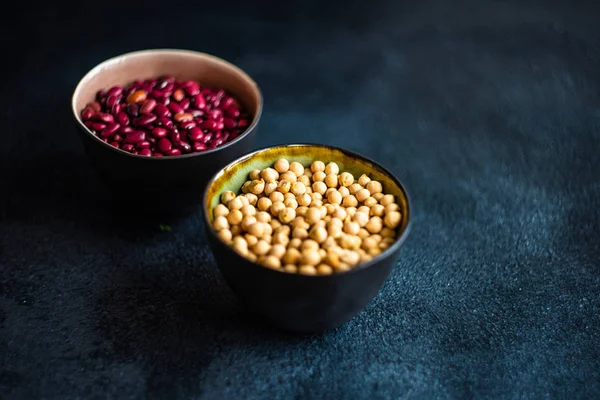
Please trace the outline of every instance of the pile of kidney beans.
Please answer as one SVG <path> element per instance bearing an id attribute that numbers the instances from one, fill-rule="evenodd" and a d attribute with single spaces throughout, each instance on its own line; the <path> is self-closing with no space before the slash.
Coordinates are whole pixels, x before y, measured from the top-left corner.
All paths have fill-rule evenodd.
<path id="1" fill-rule="evenodd" d="M 118 86 L 97 93 L 96 100 L 88 104 L 81 112 L 81 118 L 86 126 L 105 142 L 115 147 L 136 155 L 157 157 L 178 155 L 199 152 L 216 148 L 236 138 L 248 128 L 251 117 L 244 110 L 238 100 L 222 89 L 202 87 L 197 81 L 179 81 L 170 76 L 163 76 L 156 79 L 137 80 L 124 87 Z"/>

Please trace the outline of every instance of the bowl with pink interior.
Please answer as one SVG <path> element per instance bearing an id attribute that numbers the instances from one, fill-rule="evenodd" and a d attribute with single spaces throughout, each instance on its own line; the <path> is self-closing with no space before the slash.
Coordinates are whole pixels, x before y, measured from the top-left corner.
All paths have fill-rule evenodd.
<path id="1" fill-rule="evenodd" d="M 128 212 L 157 215 L 184 215 L 199 209 L 205 185 L 215 172 L 234 159 L 251 150 L 261 115 L 263 102 L 259 87 L 249 75 L 233 64 L 214 56 L 194 51 L 165 49 L 137 51 L 112 58 L 101 63 L 88 72 L 77 85 L 72 98 L 72 109 L 80 139 L 88 156 L 104 181 L 113 191 L 116 206 Z"/>

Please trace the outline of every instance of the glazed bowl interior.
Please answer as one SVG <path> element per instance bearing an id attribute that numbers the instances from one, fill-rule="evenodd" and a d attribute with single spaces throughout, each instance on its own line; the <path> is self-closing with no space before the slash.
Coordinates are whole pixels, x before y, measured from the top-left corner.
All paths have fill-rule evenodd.
<path id="1" fill-rule="evenodd" d="M 241 193 L 240 189 L 252 170 L 270 167 L 280 158 L 285 158 L 290 162 L 297 161 L 306 168 L 314 161 L 319 160 L 327 163 L 332 161 L 337 163 L 341 171 L 351 172 L 357 180 L 361 174 L 366 174 L 372 179 L 382 183 L 384 193 L 394 195 L 401 212 L 402 220 L 397 230 L 397 237 L 396 242 L 380 255 L 365 263 L 359 264 L 358 269 L 371 264 L 397 249 L 404 241 L 408 232 L 410 217 L 410 210 L 407 192 L 399 181 L 391 173 L 381 166 L 358 154 L 342 149 L 330 146 L 307 144 L 295 144 L 268 148 L 256 151 L 233 162 L 218 173 L 209 184 L 206 191 L 203 204 L 206 222 L 217 235 L 212 226 L 213 219 L 212 210 L 219 204 L 221 193 L 228 190 L 237 194 Z M 314 278 L 319 276 L 308 276 L 308 278 Z"/>
<path id="2" fill-rule="evenodd" d="M 96 139 L 100 143 L 113 149 L 90 131 L 83 123 L 80 117 L 80 113 L 88 103 L 95 100 L 96 93 L 100 90 L 105 90 L 116 85 L 126 85 L 138 79 L 146 79 L 155 78 L 162 75 L 170 75 L 180 80 L 197 80 L 204 86 L 222 88 L 237 97 L 244 107 L 252 116 L 252 120 L 247 130 L 234 140 L 230 142 L 225 146 L 240 140 L 256 126 L 262 110 L 262 96 L 256 83 L 243 71 L 234 65 L 222 59 L 206 54 L 192 51 L 164 49 L 165 50 L 146 50 L 129 53 L 106 60 L 92 69 L 81 79 L 74 92 L 72 99 L 72 110 L 76 119 L 83 129 Z M 165 160 L 184 157 L 196 156 L 207 153 L 203 152 L 173 157 L 151 158 L 155 160 Z M 139 157 L 121 150 L 116 150 L 134 157 Z"/>

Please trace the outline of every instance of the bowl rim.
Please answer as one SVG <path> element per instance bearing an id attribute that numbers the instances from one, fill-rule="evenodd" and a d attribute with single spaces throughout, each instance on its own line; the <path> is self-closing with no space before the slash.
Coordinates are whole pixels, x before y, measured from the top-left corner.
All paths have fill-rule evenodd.
<path id="1" fill-rule="evenodd" d="M 85 74 L 83 76 L 76 85 L 71 98 L 71 107 L 73 115 L 79 126 L 88 135 L 92 137 L 100 143 L 115 152 L 138 159 L 151 160 L 158 162 L 164 162 L 167 160 L 177 160 L 195 157 L 217 152 L 235 144 L 240 141 L 254 131 L 260 120 L 263 112 L 264 101 L 262 93 L 259 86 L 252 77 L 238 66 L 222 58 L 207 53 L 191 50 L 172 48 L 161 48 L 157 49 L 147 49 L 128 52 L 106 59 L 96 65 Z M 152 53 L 175 54 L 195 56 L 199 56 L 219 62 L 227 65 L 238 72 L 246 79 L 247 79 L 256 91 L 258 96 L 258 106 L 252 122 L 238 137 L 222 146 L 212 149 L 197 153 L 192 153 L 166 157 L 150 157 L 132 154 L 121 149 L 118 149 L 105 142 L 97 136 L 84 124 L 76 107 L 75 100 L 81 89 L 82 85 L 86 82 L 101 69 L 105 66 L 119 63 L 123 58 Z"/>
<path id="2" fill-rule="evenodd" d="M 331 145 L 312 143 L 295 143 L 293 144 L 279 144 L 261 148 L 246 154 L 232 161 L 218 171 L 207 183 L 202 199 L 203 220 L 207 228 L 214 237 L 228 248 L 234 254 L 268 273 L 270 272 L 292 277 L 299 279 L 322 279 L 343 276 L 360 272 L 371 267 L 385 258 L 390 256 L 401 248 L 405 242 L 412 228 L 412 206 L 410 197 L 404 185 L 394 174 L 377 162 L 364 155 L 354 151 Z M 209 219 L 209 214 L 211 210 L 207 210 L 207 200 L 209 189 L 224 172 L 227 169 L 236 164 L 252 157 L 262 152 L 281 147 L 318 147 L 342 152 L 350 156 L 370 163 L 381 172 L 387 175 L 399 188 L 403 193 L 406 201 L 407 217 L 407 223 L 405 229 L 393 244 L 377 256 L 366 262 L 357 264 L 358 266 L 347 271 L 335 273 L 330 275 L 310 275 L 292 274 L 281 271 L 268 268 L 263 266 L 258 263 L 245 258 L 238 254 L 226 243 L 217 235 Z"/>

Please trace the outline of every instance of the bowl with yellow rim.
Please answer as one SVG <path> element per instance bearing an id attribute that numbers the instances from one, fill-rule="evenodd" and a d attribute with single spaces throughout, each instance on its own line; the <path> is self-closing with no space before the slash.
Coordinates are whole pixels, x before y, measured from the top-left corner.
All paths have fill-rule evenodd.
<path id="1" fill-rule="evenodd" d="M 282 329 L 299 332 L 319 332 L 338 327 L 353 318 L 375 297 L 397 261 L 399 252 L 409 233 L 411 222 L 411 208 L 408 194 L 401 182 L 390 172 L 378 163 L 354 152 L 336 147 L 314 144 L 292 144 L 270 147 L 256 151 L 237 159 L 218 172 L 209 182 L 204 193 L 203 210 L 207 238 L 217 264 L 227 283 L 248 311 L 260 316 L 267 322 Z M 239 254 L 234 249 L 231 242 L 223 239 L 214 225 L 215 221 L 213 210 L 221 203 L 221 195 L 228 190 L 241 195 L 241 189 L 252 171 L 272 167 L 276 161 L 283 158 L 309 168 L 314 161 L 335 162 L 339 167 L 340 172 L 348 172 L 357 178 L 364 174 L 382 184 L 383 192 L 393 195 L 401 217 L 395 233 L 395 240 L 379 254 L 345 271 L 324 275 L 305 275 L 285 272 L 283 268 L 268 268 Z"/>

